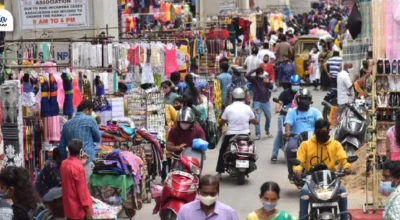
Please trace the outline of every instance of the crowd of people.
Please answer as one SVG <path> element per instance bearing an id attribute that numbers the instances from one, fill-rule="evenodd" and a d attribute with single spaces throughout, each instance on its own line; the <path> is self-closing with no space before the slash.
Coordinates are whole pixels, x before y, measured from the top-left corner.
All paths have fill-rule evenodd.
<path id="1" fill-rule="evenodd" d="M 250 124 L 255 125 L 255 139 L 259 140 L 262 135 L 260 125 L 262 113 L 265 117 L 264 131 L 267 138 L 275 138 L 272 151 L 271 163 L 276 164 L 283 137 L 286 137 L 289 149 L 298 147 L 296 158 L 305 166 L 295 166 L 288 162 L 288 176 L 290 180 L 299 179 L 311 169 L 310 158 L 321 156 L 321 161 L 332 171 L 337 171 L 336 162 L 347 173 L 351 173 L 351 164 L 347 162 L 347 156 L 341 144 L 330 136 L 330 125 L 317 108 L 312 107 L 312 95 L 309 89 L 301 87 L 301 79 L 296 73 L 294 61 L 294 45 L 299 35 L 326 33 L 332 37 L 321 40 L 311 49 L 309 56 L 309 74 L 315 90 L 337 89 L 339 112 L 343 111 L 346 103 L 351 102 L 359 91 L 353 88 L 355 83 L 362 84 L 369 76 L 370 72 L 359 78 L 352 77 L 352 63 L 343 62 L 340 43 L 350 37 L 346 28 L 347 11 L 333 7 L 329 9 L 320 8 L 304 14 L 297 15 L 287 21 L 288 30 L 285 34 L 282 29 L 270 32 L 267 40 L 260 45 L 253 43 L 250 49 L 251 53 L 244 62 L 234 61 L 245 69 L 244 75 L 225 58 L 219 60 L 219 72 L 216 77 L 219 82 L 222 93 L 222 113 L 219 127 L 227 126 L 220 149 L 216 169 L 217 175 L 202 175 L 199 181 L 198 192 L 198 199 L 183 206 L 177 216 L 177 220 L 218 219 L 234 220 L 238 219 L 237 213 L 231 207 L 218 201 L 220 181 L 225 170 L 223 156 L 229 146 L 229 139 L 238 134 L 250 134 Z M 92 202 L 87 183 L 92 172 L 95 155 L 95 143 L 100 142 L 102 136 L 120 141 L 120 137 L 99 131 L 99 118 L 93 114 L 93 102 L 84 99 L 77 109 L 77 114 L 63 126 L 59 147 L 53 150 L 52 159 L 46 163 L 35 184 L 31 182 L 29 173 L 26 169 L 17 167 L 5 167 L 0 174 L 0 219 L 30 220 L 32 211 L 41 207 L 41 202 L 51 207 L 61 201 L 66 219 L 92 219 Z M 202 113 L 198 105 L 203 102 L 201 94 L 195 83 L 198 73 L 197 64 L 191 64 L 191 72 L 184 77 L 186 89 L 177 86 L 181 80 L 181 74 L 177 72 L 172 73 L 170 79 L 161 83 L 161 90 L 165 93 L 164 102 L 166 111 L 166 144 L 167 160 L 163 162 L 162 182 L 171 169 L 171 158 L 168 152 L 178 154 L 192 145 L 192 140 L 198 138 L 205 140 L 206 136 L 203 127 Z M 383 178 L 379 188 L 382 195 L 389 196 L 384 219 L 400 219 L 400 161 L 387 161 L 384 165 Z M 280 186 L 274 182 L 265 182 L 260 189 L 260 208 L 249 214 L 247 220 L 269 219 L 274 220 L 293 220 L 297 217 L 277 207 L 280 197 Z M 389 158 L 400 155 L 400 114 L 395 125 L 387 131 L 387 153 Z M 272 134 L 271 129 L 272 109 L 271 96 L 280 86 L 282 90 L 274 107 L 274 112 L 278 115 L 277 134 Z M 309 201 L 302 197 L 309 194 L 309 190 L 305 184 L 301 190 L 300 207 L 300 220 L 308 214 Z M 312 137 L 298 145 L 298 139 L 291 134 L 299 134 L 303 132 L 313 132 Z M 347 211 L 347 198 L 339 198 L 339 207 L 341 212 Z M 122 83 L 118 95 L 123 96 L 127 89 Z M 346 190 L 342 186 L 339 190 L 342 194 Z M 12 201 L 12 207 L 7 201 Z"/>

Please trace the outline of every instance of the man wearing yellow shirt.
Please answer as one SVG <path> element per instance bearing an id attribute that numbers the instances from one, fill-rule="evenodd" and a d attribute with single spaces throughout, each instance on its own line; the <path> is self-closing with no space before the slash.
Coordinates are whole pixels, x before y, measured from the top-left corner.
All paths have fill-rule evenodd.
<path id="1" fill-rule="evenodd" d="M 347 156 L 340 142 L 335 140 L 329 136 L 330 128 L 329 122 L 325 119 L 318 119 L 315 124 L 315 133 L 310 140 L 302 142 L 297 152 L 297 158 L 305 167 L 306 172 L 309 172 L 313 165 L 324 163 L 328 169 L 334 172 L 337 170 L 336 165 L 337 160 L 339 163 L 340 167 L 344 169 L 345 173 L 350 173 L 351 164 L 347 162 Z M 309 195 L 309 190 L 306 183 L 301 190 L 300 199 L 300 219 L 303 219 L 308 213 L 309 200 L 303 200 L 303 196 Z M 339 206 L 340 212 L 347 212 L 347 198 L 339 198 Z M 301 179 L 303 168 L 300 164 L 300 166 L 295 166 L 293 169 L 298 179 Z M 342 184 L 338 193 L 343 193 L 346 191 Z M 347 219 L 347 214 L 341 218 L 342 219 Z"/>

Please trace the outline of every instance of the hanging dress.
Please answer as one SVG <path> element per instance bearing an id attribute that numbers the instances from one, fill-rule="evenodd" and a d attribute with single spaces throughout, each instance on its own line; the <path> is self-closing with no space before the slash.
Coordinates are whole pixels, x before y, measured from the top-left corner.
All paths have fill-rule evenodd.
<path id="1" fill-rule="evenodd" d="M 72 79 L 71 75 L 65 72 L 64 71 L 61 75 L 63 81 L 63 85 L 65 97 L 64 101 L 63 110 L 63 114 L 65 115 L 72 116 L 74 112 L 73 101 L 73 94 Z"/>
<path id="2" fill-rule="evenodd" d="M 165 47 L 165 75 L 169 78 L 172 72 L 178 71 L 179 68 L 177 62 L 177 51 L 175 46 L 171 44 L 170 44 Z"/>
<path id="3" fill-rule="evenodd" d="M 26 77 L 26 75 L 30 76 L 28 75 L 30 74 L 25 74 L 23 78 L 21 79 L 23 86 L 23 94 L 21 98 L 21 100 L 22 106 L 27 107 L 31 107 L 35 105 L 36 105 L 37 101 L 35 95 L 33 85 L 35 85 L 37 83 L 37 79 Z"/>
<path id="4" fill-rule="evenodd" d="M 111 107 L 105 95 L 105 91 L 103 82 L 99 79 L 100 80 L 95 80 L 95 83 L 96 95 L 93 100 L 94 107 L 94 111 L 98 112 L 99 111 L 106 111 L 111 110 Z"/>

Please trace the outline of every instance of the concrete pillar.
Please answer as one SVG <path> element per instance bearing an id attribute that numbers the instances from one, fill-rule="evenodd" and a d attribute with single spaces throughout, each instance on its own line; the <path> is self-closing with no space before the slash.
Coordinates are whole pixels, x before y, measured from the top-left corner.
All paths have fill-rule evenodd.
<path id="1" fill-rule="evenodd" d="M 89 27 L 76 28 L 54 29 L 47 29 L 45 30 L 48 35 L 54 38 L 72 38 L 76 39 L 84 36 L 91 37 L 95 36 L 104 31 L 99 28 L 105 28 L 108 23 L 109 29 L 109 35 L 113 36 L 118 40 L 118 8 L 117 1 L 111 0 L 88 0 L 89 16 Z M 31 38 L 40 38 L 44 30 L 21 30 L 20 19 L 20 14 L 19 1 L 13 0 L 5 0 L 5 8 L 11 12 L 14 17 L 14 32 L 6 34 L 6 40 L 12 40 L 21 39 L 21 37 L 26 39 Z M 98 29 L 99 30 L 84 30 L 87 29 Z M 69 32 L 63 32 L 67 30 Z"/>
<path id="2" fill-rule="evenodd" d="M 250 8 L 250 4 L 249 0 L 240 0 L 240 7 L 241 5 L 240 9 L 245 10 L 251 9 Z"/>

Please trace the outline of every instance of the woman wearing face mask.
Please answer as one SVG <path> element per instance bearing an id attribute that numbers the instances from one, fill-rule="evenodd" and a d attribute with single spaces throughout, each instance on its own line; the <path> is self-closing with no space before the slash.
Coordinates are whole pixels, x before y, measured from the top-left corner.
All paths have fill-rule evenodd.
<path id="1" fill-rule="evenodd" d="M 280 188 L 278 184 L 274 182 L 266 182 L 261 186 L 260 193 L 259 197 L 263 207 L 262 207 L 251 213 L 247 216 L 246 220 L 294 220 L 297 219 L 284 210 L 280 210 L 276 208 L 280 197 Z"/>
<path id="2" fill-rule="evenodd" d="M 11 199 L 13 203 L 12 207 L 14 216 L 14 220 L 29 220 L 28 211 L 35 210 L 38 205 L 40 198 L 31 181 L 29 173 L 25 168 L 10 166 L 3 169 L 0 174 L 0 189 L 3 199 Z"/>
<path id="3" fill-rule="evenodd" d="M 400 161 L 386 161 L 383 166 L 383 171 L 382 175 L 383 177 L 379 187 L 379 192 L 383 195 L 388 197 L 385 207 L 385 210 L 383 216 L 385 220 L 395 220 L 399 219 L 400 215 Z"/>
<path id="4" fill-rule="evenodd" d="M 163 91 L 165 96 L 164 97 L 164 104 L 174 105 L 174 101 L 179 95 L 175 93 L 175 90 L 171 81 L 167 80 L 161 83 L 161 87 Z"/>
<path id="5" fill-rule="evenodd" d="M 312 51 L 311 50 L 309 59 L 310 61 L 309 65 L 312 65 L 313 72 L 310 76 L 310 81 L 314 83 L 314 87 L 317 92 L 318 90 L 319 82 L 321 75 L 319 66 L 319 56 L 320 54 L 317 45 L 314 45 Z"/>

